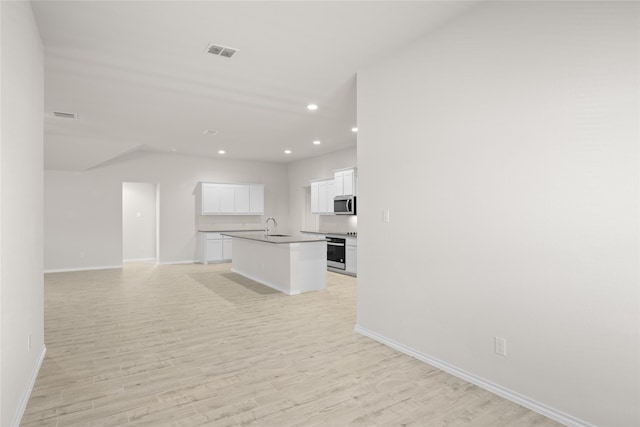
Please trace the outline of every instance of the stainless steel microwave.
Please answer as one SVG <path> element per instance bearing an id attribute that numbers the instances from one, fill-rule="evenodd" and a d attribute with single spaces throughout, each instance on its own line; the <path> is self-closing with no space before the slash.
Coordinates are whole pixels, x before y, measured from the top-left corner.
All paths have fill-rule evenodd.
<path id="1" fill-rule="evenodd" d="M 334 199 L 334 214 L 356 215 L 356 196 L 336 196 Z"/>

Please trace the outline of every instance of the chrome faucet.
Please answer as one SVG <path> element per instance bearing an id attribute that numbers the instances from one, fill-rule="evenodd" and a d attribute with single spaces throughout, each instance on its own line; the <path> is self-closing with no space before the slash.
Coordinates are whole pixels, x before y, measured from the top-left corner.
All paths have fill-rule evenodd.
<path id="1" fill-rule="evenodd" d="M 268 217 L 265 224 L 265 232 L 268 237 L 269 233 L 269 229 L 268 225 L 270 220 L 273 220 L 274 226 L 275 228 L 278 225 L 276 219 L 273 217 Z"/>

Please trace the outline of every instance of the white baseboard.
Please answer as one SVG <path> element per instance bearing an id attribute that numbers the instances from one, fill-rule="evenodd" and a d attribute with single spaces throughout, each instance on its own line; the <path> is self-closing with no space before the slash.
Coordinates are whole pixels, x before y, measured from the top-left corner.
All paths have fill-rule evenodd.
<path id="1" fill-rule="evenodd" d="M 199 263 L 199 260 L 182 260 L 180 261 L 160 262 L 157 264 L 162 265 L 173 265 L 186 264 L 190 264 Z"/>
<path id="2" fill-rule="evenodd" d="M 152 258 L 143 258 L 125 259 L 123 261 L 124 263 L 133 262 L 143 262 L 150 261 L 154 261 L 157 259 L 154 257 L 150 257 Z"/>
<path id="3" fill-rule="evenodd" d="M 376 333 L 361 326 L 357 325 L 354 327 L 355 332 L 379 342 L 426 363 L 438 368 L 448 373 L 480 387 L 488 391 L 545 416 L 569 427 L 595 427 L 594 425 L 548 406 L 480 377 L 413 349 L 400 343 Z"/>
<path id="4" fill-rule="evenodd" d="M 103 266 L 81 267 L 61 269 L 45 269 L 43 273 L 52 273 L 65 272 L 88 271 L 92 270 L 113 269 L 118 269 L 124 267 L 121 263 L 120 265 Z"/>
<path id="5" fill-rule="evenodd" d="M 81 271 L 99 270 L 106 269 L 116 269 L 123 268 L 123 263 L 118 265 L 102 266 L 82 267 L 76 268 L 54 269 L 48 269 L 44 270 L 44 273 L 74 272 Z M 163 262 L 158 262 L 159 265 L 166 265 L 189 264 L 198 263 L 200 260 L 183 260 L 179 261 Z M 124 262 L 134 261 L 154 261 L 156 258 L 151 258 L 147 259 L 124 260 Z"/>
<path id="6" fill-rule="evenodd" d="M 13 427 L 19 427 L 30 397 L 37 378 L 38 374 L 43 362 L 46 352 L 46 346 L 43 345 L 40 356 L 29 379 L 28 385 L 21 399 L 13 421 L 11 425 Z"/>

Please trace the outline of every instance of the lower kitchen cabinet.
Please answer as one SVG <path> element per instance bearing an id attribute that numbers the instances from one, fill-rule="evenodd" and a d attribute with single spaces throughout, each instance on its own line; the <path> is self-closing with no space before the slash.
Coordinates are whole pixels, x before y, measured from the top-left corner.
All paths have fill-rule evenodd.
<path id="1" fill-rule="evenodd" d="M 353 238 L 347 238 L 345 246 L 346 247 L 345 256 L 345 271 L 354 275 L 358 274 L 357 273 L 357 239 Z"/>
<path id="2" fill-rule="evenodd" d="M 204 247 L 205 252 L 201 258 L 203 263 L 218 261 L 223 260 L 223 242 L 222 238 L 218 239 L 206 239 Z"/>
<path id="3" fill-rule="evenodd" d="M 204 264 L 211 262 L 215 262 L 230 261 L 232 258 L 232 237 L 223 236 L 219 233 L 209 232 L 200 232 L 200 262 Z"/>

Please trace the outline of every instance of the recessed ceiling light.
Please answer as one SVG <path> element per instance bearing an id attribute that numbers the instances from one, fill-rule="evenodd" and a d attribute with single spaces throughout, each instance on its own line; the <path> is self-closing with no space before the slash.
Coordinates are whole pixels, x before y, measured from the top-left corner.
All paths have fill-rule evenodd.
<path id="1" fill-rule="evenodd" d="M 218 131 L 216 130 L 206 130 L 202 133 L 205 135 L 214 135 L 218 133 Z"/>
<path id="2" fill-rule="evenodd" d="M 176 148 L 172 148 L 171 151 L 172 152 L 177 152 L 177 149 Z"/>
<path id="3" fill-rule="evenodd" d="M 284 153 L 287 154 L 291 154 L 292 153 L 291 150 L 285 150 Z"/>
<path id="4" fill-rule="evenodd" d="M 307 104 L 307 109 L 313 111 L 318 109 L 318 106 L 315 104 L 309 104 L 308 106 Z"/>
<path id="5" fill-rule="evenodd" d="M 354 127 L 350 130 L 355 133 L 359 132 L 358 131 L 358 128 L 356 127 Z"/>
<path id="6" fill-rule="evenodd" d="M 220 150 L 219 149 L 218 154 L 225 154 L 225 150 Z"/>
<path id="7" fill-rule="evenodd" d="M 315 145 L 320 145 L 321 143 L 322 142 L 318 140 L 314 140 L 313 143 Z"/>

